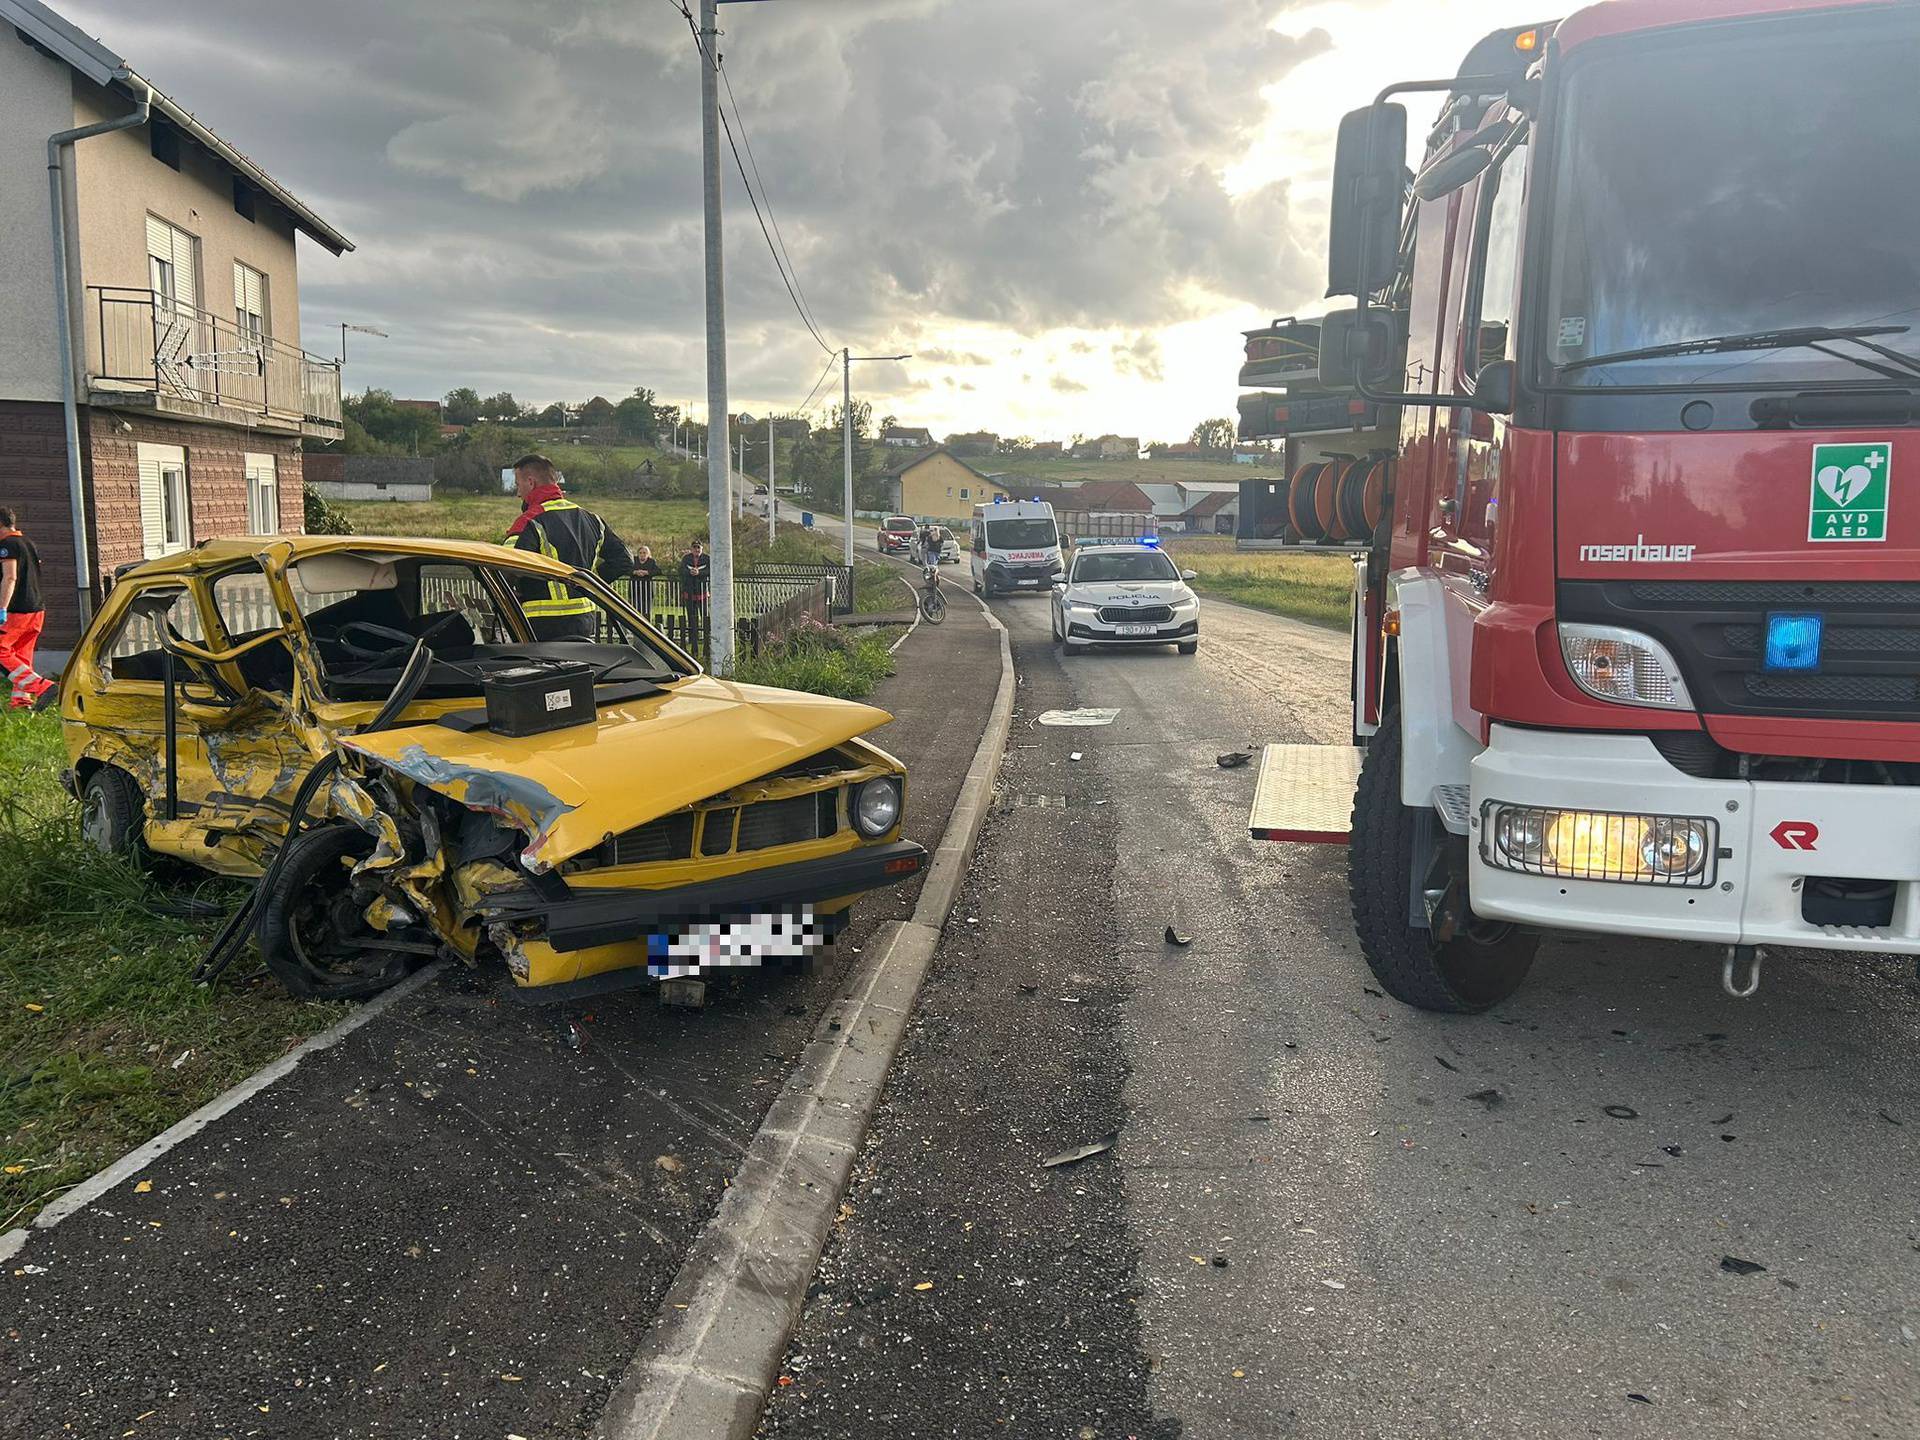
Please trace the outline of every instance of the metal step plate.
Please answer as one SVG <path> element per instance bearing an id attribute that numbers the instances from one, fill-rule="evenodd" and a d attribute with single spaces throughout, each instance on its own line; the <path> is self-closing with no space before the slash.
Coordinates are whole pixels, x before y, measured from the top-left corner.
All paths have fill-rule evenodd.
<path id="1" fill-rule="evenodd" d="M 1350 745 L 1271 744 L 1264 747 L 1249 824 L 1252 839 L 1314 843 L 1346 843 L 1350 837 L 1352 808 L 1362 751 Z"/>

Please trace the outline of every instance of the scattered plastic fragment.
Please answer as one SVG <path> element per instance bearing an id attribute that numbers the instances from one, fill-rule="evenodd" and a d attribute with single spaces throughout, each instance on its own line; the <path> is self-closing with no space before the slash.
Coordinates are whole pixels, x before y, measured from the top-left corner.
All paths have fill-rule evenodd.
<path id="1" fill-rule="evenodd" d="M 1880 1118 L 1887 1122 L 1896 1126 L 1902 1126 L 1903 1122 L 1895 1118 L 1886 1109 L 1882 1108 L 1877 1112 Z"/>
<path id="2" fill-rule="evenodd" d="M 172 1062 L 170 1068 L 176 1070 L 180 1069 L 184 1064 L 195 1052 L 190 1048 L 186 1050 Z"/>
<path id="3" fill-rule="evenodd" d="M 916 1292 L 924 1292 L 934 1289 L 934 1283 L 930 1281 L 924 1281 L 918 1283 L 913 1287 Z"/>
<path id="4" fill-rule="evenodd" d="M 1722 1256 L 1720 1263 L 1720 1269 L 1725 1272 L 1741 1276 L 1747 1276 L 1765 1272 L 1766 1267 L 1756 1262 L 1732 1256 Z"/>
<path id="5" fill-rule="evenodd" d="M 656 1158 L 654 1163 L 657 1168 L 668 1173 L 679 1173 L 684 1170 L 684 1163 L 677 1157 L 671 1154 L 662 1154 Z"/>
<path id="6" fill-rule="evenodd" d="M 1020 993 L 1029 995 L 1037 993 L 1038 988 L 1037 984 L 1026 983 L 1022 983 L 1017 986 Z"/>
<path id="7" fill-rule="evenodd" d="M 1182 948 L 1189 946 L 1193 943 L 1193 937 L 1180 932 L 1172 924 L 1168 924 L 1165 929 L 1165 940 L 1167 944 Z"/>
<path id="8" fill-rule="evenodd" d="M 1457 1067 L 1443 1057 L 1435 1055 L 1435 1060 L 1445 1069 L 1454 1073 L 1460 1073 Z"/>
<path id="9" fill-rule="evenodd" d="M 1344 1291 L 1347 1287 L 1345 1283 L 1341 1281 L 1330 1279 L 1321 1279 L 1320 1284 L 1327 1288 L 1338 1291 Z"/>
<path id="10" fill-rule="evenodd" d="M 28 1011 L 32 1013 L 42 1013 L 44 1010 L 44 1006 L 38 1003 L 28 1002 L 23 1007 Z"/>
<path id="11" fill-rule="evenodd" d="M 1505 1103 L 1506 1097 L 1496 1088 L 1491 1087 L 1466 1095 L 1465 1099 L 1479 1103 L 1488 1111 L 1494 1110 Z"/>
<path id="12" fill-rule="evenodd" d="M 1083 756 L 1083 752 L 1071 752 L 1068 758 L 1072 762 L 1078 762 L 1082 760 Z"/>
<path id="13" fill-rule="evenodd" d="M 1069 710 L 1052 710 L 1042 713 L 1038 718 L 1038 723 L 1044 726 L 1061 727 L 1097 727 L 1111 724 L 1119 713 L 1117 709 L 1081 708 Z"/>
<path id="14" fill-rule="evenodd" d="M 136 1183 L 134 1189 L 134 1193 L 139 1194 L 143 1194 L 151 1192 L 153 1185 L 151 1179 L 144 1179 Z"/>
<path id="15" fill-rule="evenodd" d="M 1217 756 L 1216 763 L 1219 768 L 1226 769 L 1234 769 L 1243 767 L 1253 758 L 1251 752 L 1235 751 Z"/>
<path id="16" fill-rule="evenodd" d="M 1383 992 L 1370 986 L 1363 986 L 1363 992 L 1368 995 L 1377 998 L 1384 998 Z"/>
<path id="17" fill-rule="evenodd" d="M 1627 1120 L 1638 1118 L 1638 1111 L 1628 1106 L 1615 1104 L 1602 1107 L 1603 1113 L 1612 1118 Z"/>
<path id="18" fill-rule="evenodd" d="M 1716 1125 L 1722 1125 L 1730 1123 L 1734 1118 L 1733 1113 L 1729 1112 L 1712 1123 Z"/>
<path id="19" fill-rule="evenodd" d="M 1228 1257 L 1222 1254 L 1217 1254 L 1212 1257 L 1211 1263 L 1214 1268 L 1219 1268 L 1224 1269 L 1229 1267 L 1230 1261 Z"/>
<path id="20" fill-rule="evenodd" d="M 1077 1163 L 1109 1151 L 1118 1141 L 1118 1131 L 1109 1133 L 1097 1141 L 1048 1157 L 1040 1162 L 1041 1168 L 1053 1168 Z"/>
<path id="21" fill-rule="evenodd" d="M 1643 1394 L 1636 1392 L 1628 1392 L 1626 1398 L 1631 1401 L 1650 1405 L 1654 1403 L 1650 1398 Z"/>
<path id="22" fill-rule="evenodd" d="M 1670 1145 L 1661 1147 L 1662 1151 L 1672 1157 L 1680 1157 L 1683 1153 L 1682 1147 L 1675 1145 Z"/>

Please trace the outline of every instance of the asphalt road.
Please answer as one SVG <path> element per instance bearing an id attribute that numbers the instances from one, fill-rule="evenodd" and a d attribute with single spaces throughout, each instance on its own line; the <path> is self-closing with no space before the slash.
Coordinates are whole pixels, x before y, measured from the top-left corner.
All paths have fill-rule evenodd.
<path id="1" fill-rule="evenodd" d="M 706 1011 L 662 1010 L 648 989 L 567 1006 L 526 1007 L 504 993 L 497 977 L 457 970 L 395 1006 L 52 1230 L 36 1234 L 0 1272 L 0 1437 L 239 1437 L 542 1440 L 588 1434 L 793 1062 L 878 923 L 911 914 L 918 881 L 865 900 L 817 976 L 757 973 L 715 988 Z M 935 845 L 976 748 L 1000 678 L 999 641 L 979 614 L 957 610 L 945 627 L 919 629 L 898 654 L 899 673 L 873 699 L 897 717 L 872 737 L 909 765 L 908 836 Z"/>
<path id="2" fill-rule="evenodd" d="M 1208 604 L 1200 652 L 1057 658 L 1042 600 L 996 602 L 1013 633 L 1022 695 L 998 813 L 991 820 L 893 1082 L 764 1422 L 766 1435 L 1307 1436 L 1909 1436 L 1920 1432 L 1920 1088 L 1912 1060 L 1920 1003 L 1910 961 L 1775 956 L 1756 999 L 1725 997 L 1714 952 L 1669 943 L 1572 938 L 1547 943 L 1527 988 L 1487 1017 L 1430 1017 L 1378 996 L 1350 933 L 1342 849 L 1256 845 L 1244 830 L 1254 771 L 1218 769 L 1215 755 L 1270 740 L 1337 739 L 1344 729 L 1345 636 Z M 1050 730 L 1032 723 L 1043 708 L 1117 707 L 1110 727 Z M 1041 1157 L 1118 1130 L 1115 1149 L 1073 1166 L 1039 1169 Z M 1187 950 L 1164 943 L 1170 920 L 1195 938 Z"/>

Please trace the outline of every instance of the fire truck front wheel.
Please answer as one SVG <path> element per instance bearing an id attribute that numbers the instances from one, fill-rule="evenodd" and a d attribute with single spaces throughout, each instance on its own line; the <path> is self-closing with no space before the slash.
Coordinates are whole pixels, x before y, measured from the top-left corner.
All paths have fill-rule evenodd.
<path id="1" fill-rule="evenodd" d="M 1466 914 L 1451 939 L 1436 942 L 1434 930 L 1409 923 L 1415 864 L 1419 828 L 1419 812 L 1401 803 L 1401 735 L 1397 711 L 1385 716 L 1364 757 L 1355 798 L 1349 856 L 1349 887 L 1355 928 L 1368 966 L 1389 995 L 1416 1008 L 1443 1013 L 1474 1013 L 1486 1010 L 1512 994 L 1526 978 L 1538 947 L 1538 937 Z M 1465 878 L 1463 866 L 1456 882 L 1464 895 Z"/>

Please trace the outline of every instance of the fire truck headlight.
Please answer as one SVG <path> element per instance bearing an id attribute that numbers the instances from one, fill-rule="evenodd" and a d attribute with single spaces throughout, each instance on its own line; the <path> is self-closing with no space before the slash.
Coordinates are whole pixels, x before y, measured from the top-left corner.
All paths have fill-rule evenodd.
<path id="1" fill-rule="evenodd" d="M 1704 818 L 1571 810 L 1488 801 L 1483 808 L 1483 860 L 1495 868 L 1543 876 L 1706 889 L 1714 883 L 1717 833 L 1715 822 Z"/>
<path id="2" fill-rule="evenodd" d="M 1561 646 L 1570 674 L 1581 689 L 1598 698 L 1619 703 L 1673 709 L 1693 709 L 1693 704 L 1678 666 L 1669 651 L 1652 637 L 1633 631 L 1606 626 L 1562 622 L 1559 627 Z"/>

